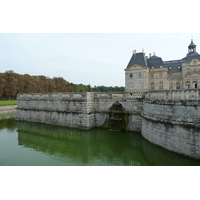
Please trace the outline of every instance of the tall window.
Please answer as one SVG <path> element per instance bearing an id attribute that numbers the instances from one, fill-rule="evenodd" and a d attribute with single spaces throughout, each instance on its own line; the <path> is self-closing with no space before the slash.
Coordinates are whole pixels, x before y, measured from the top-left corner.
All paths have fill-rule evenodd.
<path id="1" fill-rule="evenodd" d="M 159 84 L 159 90 L 163 90 L 163 81 L 160 81 Z"/>
<path id="2" fill-rule="evenodd" d="M 154 83 L 151 83 L 151 90 L 154 90 Z"/>
<path id="3" fill-rule="evenodd" d="M 169 85 L 169 89 L 172 90 L 173 88 L 173 82 L 170 82 Z"/>
<path id="4" fill-rule="evenodd" d="M 130 78 L 132 78 L 133 77 L 133 73 L 130 73 Z"/>
<path id="5" fill-rule="evenodd" d="M 138 78 L 142 78 L 142 73 L 140 72 L 138 72 Z"/>
<path id="6" fill-rule="evenodd" d="M 142 87 L 142 81 L 140 79 L 138 82 L 138 90 L 144 89 Z"/>
<path id="7" fill-rule="evenodd" d="M 189 89 L 190 87 L 190 82 L 188 80 L 186 83 L 186 89 Z"/>
<path id="8" fill-rule="evenodd" d="M 177 82 L 176 85 L 176 89 L 180 89 L 180 82 Z"/>
<path id="9" fill-rule="evenodd" d="M 159 78 L 162 78 L 163 77 L 163 73 L 162 72 L 159 74 Z"/>
<path id="10" fill-rule="evenodd" d="M 130 89 L 135 89 L 133 87 L 133 83 L 128 84 L 130 85 Z"/>
<path id="11" fill-rule="evenodd" d="M 193 83 L 193 88 L 197 88 L 197 82 L 195 80 Z"/>

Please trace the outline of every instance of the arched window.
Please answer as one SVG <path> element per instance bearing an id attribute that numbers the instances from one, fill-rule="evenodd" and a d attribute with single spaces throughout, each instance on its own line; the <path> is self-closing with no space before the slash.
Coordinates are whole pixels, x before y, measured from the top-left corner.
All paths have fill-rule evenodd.
<path id="1" fill-rule="evenodd" d="M 133 73 L 130 73 L 130 78 L 132 78 L 133 77 Z"/>
<path id="2" fill-rule="evenodd" d="M 197 85 L 197 81 L 194 81 L 193 84 L 193 88 L 198 88 Z"/>
<path id="3" fill-rule="evenodd" d="M 180 82 L 177 82 L 176 85 L 176 89 L 180 89 Z"/>
<path id="4" fill-rule="evenodd" d="M 187 90 L 188 89 L 190 88 L 190 83 L 191 82 L 187 81 L 185 86 Z"/>
<path id="5" fill-rule="evenodd" d="M 163 90 L 163 81 L 160 81 L 159 84 L 159 90 Z"/>

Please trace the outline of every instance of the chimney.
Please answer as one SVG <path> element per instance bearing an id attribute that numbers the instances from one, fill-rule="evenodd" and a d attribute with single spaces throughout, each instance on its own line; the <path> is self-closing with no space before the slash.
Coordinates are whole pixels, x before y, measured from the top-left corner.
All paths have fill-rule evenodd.
<path id="1" fill-rule="evenodd" d="M 151 53 L 149 53 L 149 59 L 151 57 Z"/>
<path id="2" fill-rule="evenodd" d="M 136 50 L 133 51 L 134 55 L 136 55 Z"/>

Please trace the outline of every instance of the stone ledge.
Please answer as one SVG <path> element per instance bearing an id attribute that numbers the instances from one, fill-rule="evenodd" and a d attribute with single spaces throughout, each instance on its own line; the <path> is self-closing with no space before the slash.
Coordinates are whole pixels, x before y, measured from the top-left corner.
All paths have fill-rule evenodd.
<path id="1" fill-rule="evenodd" d="M 200 100 L 197 101 L 193 100 L 159 100 L 155 99 L 149 100 L 150 99 L 146 99 L 145 98 L 144 103 L 154 104 L 163 105 L 168 105 L 183 106 L 200 106 Z"/>
<path id="2" fill-rule="evenodd" d="M 11 112 L 16 111 L 17 107 L 18 106 L 0 106 L 0 113 Z"/>

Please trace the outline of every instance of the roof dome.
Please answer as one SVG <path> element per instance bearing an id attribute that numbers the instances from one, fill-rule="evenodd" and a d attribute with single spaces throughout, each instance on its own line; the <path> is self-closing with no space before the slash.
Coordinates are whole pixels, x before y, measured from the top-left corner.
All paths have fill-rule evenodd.
<path id="1" fill-rule="evenodd" d="M 191 40 L 191 42 L 189 46 L 188 47 L 188 54 L 186 55 L 193 53 L 191 54 L 196 53 L 196 46 L 193 42 L 193 40 Z"/>

